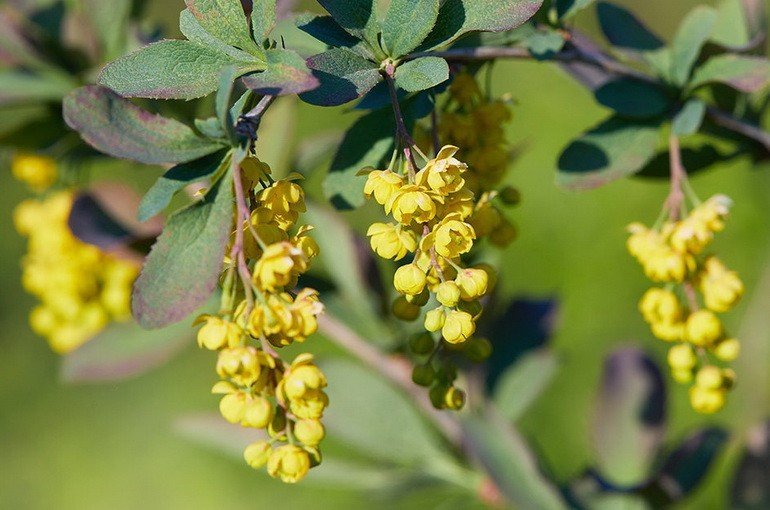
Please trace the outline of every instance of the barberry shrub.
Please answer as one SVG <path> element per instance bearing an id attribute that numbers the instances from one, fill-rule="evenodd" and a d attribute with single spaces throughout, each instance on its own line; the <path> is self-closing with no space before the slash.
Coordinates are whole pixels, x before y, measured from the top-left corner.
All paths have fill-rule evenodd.
<path id="1" fill-rule="evenodd" d="M 625 9 L 602 0 L 595 8 L 609 50 L 603 50 L 574 27 L 574 17 L 595 2 L 556 0 L 317 0 L 325 14 L 298 14 L 277 0 L 186 0 L 178 18 L 183 39 L 163 39 L 136 29 L 132 2 L 124 0 L 109 8 L 84 0 L 62 10 L 92 36 L 61 43 L 79 51 L 71 63 L 45 59 L 33 38 L 43 33 L 1 17 L 7 36 L 0 44 L 10 64 L 0 88 L 26 118 L 3 127 L 3 143 L 16 149 L 11 170 L 37 196 L 18 205 L 13 223 L 28 240 L 23 287 L 41 301 L 30 313 L 30 326 L 58 351 L 88 364 L 89 346 L 121 327 L 134 337 L 130 316 L 141 328 L 163 330 L 146 349 L 168 353 L 167 333 L 194 323 L 199 347 L 214 353 L 221 419 L 261 434 L 239 447 L 247 464 L 287 483 L 297 483 L 323 463 L 321 446 L 329 428 L 394 480 L 396 471 L 462 489 L 489 504 L 532 508 L 603 507 L 607 505 L 665 505 L 685 497 L 697 486 L 728 437 L 722 429 L 705 428 L 694 433 L 660 463 L 666 420 L 666 382 L 653 361 L 637 349 L 623 349 L 608 356 L 593 427 L 597 469 L 561 486 L 546 476 L 513 425 L 551 380 L 558 362 L 539 336 L 535 347 L 512 347 L 518 328 L 517 305 L 546 322 L 552 303 L 505 303 L 497 289 L 499 274 L 515 270 L 499 254 L 518 238 L 514 209 L 522 200 L 507 169 L 522 147 L 506 135 L 514 120 L 516 86 L 497 95 L 490 85 L 496 61 L 515 57 L 555 63 L 586 87 L 612 115 L 568 145 L 558 158 L 557 186 L 586 191 L 637 174 L 670 181 L 670 191 L 653 226 L 631 222 L 627 247 L 653 285 L 637 304 L 654 337 L 672 343 L 666 356 L 673 380 L 688 385 L 691 408 L 706 415 L 720 411 L 741 375 L 727 365 L 738 359 L 741 344 L 716 315 L 730 312 L 750 287 L 708 248 L 727 223 L 732 201 L 721 193 L 702 201 L 687 175 L 728 157 L 714 147 L 733 143 L 739 153 L 760 160 L 770 151 L 770 136 L 761 127 L 770 79 L 770 62 L 761 54 L 765 36 L 759 4 L 732 0 L 690 11 L 668 45 Z M 275 147 L 288 152 L 276 129 L 266 129 L 273 113 L 296 98 L 316 107 L 336 107 L 354 102 L 359 115 L 337 144 L 327 140 L 310 157 L 332 159 L 320 185 L 325 203 L 304 182 L 321 182 L 311 165 L 275 163 Z M 163 168 L 163 174 L 139 201 L 83 183 L 85 162 L 105 156 Z M 317 362 L 314 345 L 319 332 L 372 370 L 345 361 Z M 31 148 L 17 143 L 18 137 L 42 122 L 53 124 Z M 385 427 L 369 435 L 370 418 L 379 412 Z M 163 218 L 171 204 L 188 203 Z M 365 212 L 348 223 L 350 209 Z M 110 342 L 134 341 L 117 335 Z"/>

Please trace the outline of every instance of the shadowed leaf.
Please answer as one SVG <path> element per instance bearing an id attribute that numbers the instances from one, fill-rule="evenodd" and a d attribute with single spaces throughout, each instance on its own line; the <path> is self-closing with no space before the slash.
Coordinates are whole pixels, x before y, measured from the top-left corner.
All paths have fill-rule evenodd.
<path id="1" fill-rule="evenodd" d="M 200 138 L 187 126 L 174 120 L 152 114 L 136 106 L 109 89 L 99 86 L 87 86 L 74 91 L 64 99 L 64 118 L 69 126 L 79 132 L 85 141 L 98 150 L 115 157 L 151 164 L 176 163 L 190 161 L 216 151 L 221 145 Z"/>
<path id="2" fill-rule="evenodd" d="M 595 96 L 598 102 L 623 116 L 639 118 L 650 118 L 660 115 L 670 108 L 671 102 L 665 91 L 653 84 L 630 78 L 621 78 L 606 83 L 595 91 Z"/>
<path id="3" fill-rule="evenodd" d="M 606 360 L 592 428 L 592 437 L 597 464 L 603 478 L 612 484 L 621 487 L 632 487 L 646 481 L 651 474 L 651 469 L 662 441 L 665 429 L 666 392 L 662 375 L 652 360 L 638 350 L 629 348 L 615 351 Z"/>
<path id="4" fill-rule="evenodd" d="M 334 48 L 327 52 L 311 57 L 306 61 L 308 66 L 319 83 L 317 88 L 301 95 L 302 99 L 308 103 L 320 106 L 334 106 L 344 104 L 360 97 L 373 88 L 381 79 L 377 65 L 363 58 L 350 50 L 342 48 Z"/>
<path id="5" fill-rule="evenodd" d="M 767 422 L 749 431 L 741 460 L 734 475 L 731 494 L 731 508 L 735 510 L 762 510 L 770 508 L 770 423 Z"/>
<path id="6" fill-rule="evenodd" d="M 205 302 L 216 288 L 232 226 L 233 206 L 232 173 L 228 172 L 206 195 L 205 199 L 190 206 L 172 215 L 149 255 L 135 286 L 132 307 L 135 318 L 145 329 L 159 328 L 182 320 Z"/>
<path id="7" fill-rule="evenodd" d="M 663 47 L 663 42 L 653 33 L 632 13 L 624 8 L 601 0 L 597 5 L 597 13 L 602 31 L 607 39 L 615 46 L 627 49 L 641 51 L 653 51 Z"/>
<path id="8" fill-rule="evenodd" d="M 319 80 L 314 76 L 308 68 L 305 59 L 292 50 L 278 49 L 266 50 L 266 67 L 264 71 L 246 76 L 242 78 L 244 85 L 253 91 L 263 95 L 285 95 L 300 94 L 316 88 L 319 84 Z"/>
<path id="9" fill-rule="evenodd" d="M 560 19 L 566 20 L 574 16 L 579 12 L 593 4 L 596 0 L 556 0 L 557 12 Z"/>
<path id="10" fill-rule="evenodd" d="M 367 41 L 371 44 L 377 44 L 377 35 L 380 30 L 376 12 L 374 6 L 375 0 L 318 0 L 318 3 L 327 10 L 337 23 L 341 27 L 350 34 L 360 39 Z"/>
<path id="11" fill-rule="evenodd" d="M 592 129 L 570 144 L 562 153 L 558 162 L 557 184 L 567 189 L 582 190 L 595 188 L 637 172 L 653 158 L 659 141 L 659 125 L 655 122 L 632 121 L 617 117 L 612 117 Z"/>
<path id="12" fill-rule="evenodd" d="M 708 40 L 716 20 L 716 10 L 705 6 L 698 6 L 687 15 L 680 26 L 671 45 L 671 65 L 670 74 L 672 82 L 676 85 L 681 86 L 687 82 L 693 67 L 699 55 L 703 44 Z"/>
<path id="13" fill-rule="evenodd" d="M 298 28 L 322 42 L 331 47 L 347 48 L 366 59 L 374 59 L 374 55 L 371 49 L 367 44 L 352 36 L 338 25 L 331 16 L 323 16 L 308 14 L 302 14 L 297 17 L 296 22 Z"/>
<path id="14" fill-rule="evenodd" d="M 160 177 L 144 196 L 138 209 L 138 220 L 143 222 L 161 213 L 170 203 L 175 194 L 188 185 L 208 180 L 229 163 L 226 151 L 221 151 L 197 160 L 175 166 Z"/>

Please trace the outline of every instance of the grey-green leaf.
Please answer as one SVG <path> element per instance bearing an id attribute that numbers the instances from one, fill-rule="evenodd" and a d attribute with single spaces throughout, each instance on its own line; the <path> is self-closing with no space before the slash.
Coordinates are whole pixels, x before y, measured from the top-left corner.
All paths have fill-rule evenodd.
<path id="1" fill-rule="evenodd" d="M 511 30 L 521 25 L 534 16 L 542 4 L 544 0 L 445 0 L 440 7 L 438 18 L 434 29 L 420 48 L 425 49 L 430 49 L 440 46 L 445 46 L 465 34 L 478 31 L 497 32 Z"/>
<path id="2" fill-rule="evenodd" d="M 493 415 L 481 416 L 467 415 L 462 422 L 468 448 L 489 474 L 507 501 L 515 508 L 529 508 L 543 510 L 560 510 L 568 508 L 554 485 L 539 471 L 536 458 L 527 446 L 524 440 L 514 428 Z"/>
<path id="3" fill-rule="evenodd" d="M 549 349 L 541 349 L 527 354 L 504 372 L 500 377 L 495 388 L 494 401 L 501 414 L 512 423 L 518 421 L 529 408 L 546 389 L 556 375 L 559 363 L 555 355 Z"/>
<path id="4" fill-rule="evenodd" d="M 681 24 L 671 45 L 671 63 L 670 76 L 674 85 L 682 86 L 688 81 L 693 67 L 700 53 L 701 49 L 709 37 L 716 21 L 716 11 L 712 8 L 704 6 L 698 6 L 687 15 Z"/>
<path id="5" fill-rule="evenodd" d="M 251 62 L 236 62 L 226 54 L 190 41 L 174 40 L 164 40 L 147 46 L 115 61 L 105 67 L 99 78 L 99 83 L 112 89 L 124 96 L 160 99 L 194 99 L 208 95 L 217 89 L 221 70 L 230 65 L 236 64 L 241 74 L 248 71 L 264 69 L 264 63 L 255 59 Z"/>
<path id="6" fill-rule="evenodd" d="M 747 434 L 745 447 L 737 469 L 733 477 L 730 508 L 737 510 L 762 510 L 770 508 L 770 422 L 766 422 L 758 426 L 753 427 Z"/>
<path id="7" fill-rule="evenodd" d="M 763 57 L 729 54 L 723 54 L 711 58 L 703 65 L 697 68 L 689 85 L 691 89 L 710 83 L 723 83 L 741 92 L 750 93 L 757 92 L 767 87 L 770 82 L 770 61 Z"/>
<path id="8" fill-rule="evenodd" d="M 225 54 L 229 56 L 233 61 L 240 62 L 249 62 L 255 59 L 253 55 L 225 43 L 208 33 L 200 24 L 197 18 L 187 9 L 180 12 L 179 26 L 182 33 L 188 40 Z"/>
<path id="9" fill-rule="evenodd" d="M 561 155 L 558 162 L 557 184 L 568 189 L 582 190 L 596 188 L 625 176 L 629 176 L 640 170 L 654 157 L 660 138 L 658 122 L 635 120 L 628 120 L 618 117 L 611 117 L 572 142 Z"/>
<path id="10" fill-rule="evenodd" d="M 302 99 L 311 104 L 322 106 L 335 106 L 347 103 L 362 96 L 374 87 L 381 79 L 378 66 L 348 49 L 340 48 L 334 48 L 326 52 L 309 58 L 307 64 L 319 82 L 318 87 L 301 95 Z"/>
<path id="11" fill-rule="evenodd" d="M 392 0 L 383 25 L 383 39 L 386 48 L 391 57 L 398 58 L 405 55 L 419 46 L 432 30 L 437 20 L 439 9 L 439 0 Z"/>
<path id="12" fill-rule="evenodd" d="M 375 0 L 318 0 L 318 3 L 322 5 L 342 28 L 349 33 L 354 36 L 365 41 L 374 46 L 378 44 L 377 39 L 377 35 L 380 30 L 375 4 Z"/>
<path id="13" fill-rule="evenodd" d="M 605 84 L 595 91 L 595 97 L 600 104 L 612 109 L 619 114 L 627 117 L 648 118 L 660 115 L 671 107 L 672 102 L 664 90 L 655 84 L 631 78 L 619 78 Z"/>
<path id="14" fill-rule="evenodd" d="M 415 92 L 426 90 L 445 82 L 449 79 L 449 67 L 447 63 L 444 59 L 437 57 L 424 57 L 406 62 L 397 68 L 395 77 L 397 86 L 407 92 Z"/>
<path id="15" fill-rule="evenodd" d="M 160 328 L 180 321 L 203 304 L 216 289 L 232 227 L 233 209 L 233 196 L 232 173 L 228 172 L 206 195 L 204 199 L 172 215 L 147 258 L 141 274 L 135 284 L 132 306 L 134 316 L 142 327 L 149 329 Z"/>
<path id="16" fill-rule="evenodd" d="M 275 27 L 276 23 L 276 0 L 254 0 L 253 3 L 251 17 L 252 33 L 257 43 L 261 43 L 268 39 L 269 35 Z"/>
<path id="17" fill-rule="evenodd" d="M 58 75 L 50 74 L 29 74 L 22 71 L 10 70 L 0 71 L 0 105 L 4 105 L 25 102 L 36 102 L 59 101 L 76 86 L 74 83 Z"/>
<path id="18" fill-rule="evenodd" d="M 263 95 L 287 95 L 300 94 L 314 89 L 319 85 L 319 81 L 308 68 L 305 59 L 292 50 L 280 49 L 274 49 L 266 50 L 266 60 L 267 66 L 264 71 L 249 75 L 242 78 L 244 85 L 251 90 Z"/>
<path id="19" fill-rule="evenodd" d="M 84 140 L 95 148 L 114 157 L 132 160 L 148 164 L 182 163 L 196 159 L 221 149 L 221 144 L 200 138 L 187 126 L 175 120 L 151 114 L 126 100 L 111 90 L 97 85 L 92 85 L 75 90 L 64 99 L 63 107 L 64 117 L 68 125 L 80 133 Z"/>
<path id="20" fill-rule="evenodd" d="M 235 66 L 228 66 L 221 71 L 219 86 L 217 90 L 215 102 L 215 110 L 221 126 L 232 142 L 237 140 L 235 132 L 235 125 L 231 111 L 231 104 L 234 86 L 234 82 L 238 74 Z"/>
<path id="21" fill-rule="evenodd" d="M 606 360 L 592 428 L 592 437 L 597 464 L 602 476 L 612 484 L 622 487 L 636 486 L 648 480 L 665 431 L 666 394 L 662 375 L 652 360 L 638 350 L 627 348 L 612 353 Z"/>
<path id="22" fill-rule="evenodd" d="M 227 44 L 241 49 L 247 52 L 261 55 L 261 50 L 252 39 L 247 19 L 240 0 L 185 0 L 188 9 L 195 17 L 203 28 L 214 37 Z"/>
<path id="23" fill-rule="evenodd" d="M 706 110 L 706 103 L 699 99 L 690 99 L 683 107 L 674 118 L 672 122 L 672 132 L 678 136 L 685 136 L 695 134 L 700 128 L 702 124 Z"/>
<path id="24" fill-rule="evenodd" d="M 230 163 L 225 151 L 220 151 L 194 161 L 178 165 L 172 168 L 159 178 L 142 199 L 138 211 L 138 220 L 144 222 L 162 212 L 170 203 L 173 197 L 187 185 L 205 181 L 211 178 L 221 170 L 223 166 Z"/>

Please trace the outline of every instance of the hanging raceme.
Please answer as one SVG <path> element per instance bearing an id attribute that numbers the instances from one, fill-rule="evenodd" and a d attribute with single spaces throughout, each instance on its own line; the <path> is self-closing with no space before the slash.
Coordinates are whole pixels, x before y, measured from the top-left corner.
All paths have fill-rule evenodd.
<path id="1" fill-rule="evenodd" d="M 727 393 L 735 383 L 736 376 L 733 370 L 724 366 L 737 359 L 741 343 L 727 332 L 717 314 L 728 312 L 738 303 L 744 292 L 744 286 L 740 278 L 714 255 L 705 252 L 717 233 L 723 230 L 733 201 L 723 195 L 716 195 L 703 202 L 697 196 L 691 186 L 681 162 L 678 138 L 672 134 L 670 145 L 671 159 L 672 190 L 656 223 L 650 229 L 639 222 L 629 225 L 628 251 L 639 261 L 648 279 L 663 286 L 650 288 L 639 301 L 639 309 L 656 338 L 677 344 L 669 348 L 668 359 L 674 379 L 683 384 L 695 383 L 690 387 L 690 403 L 696 411 L 708 414 L 719 411 L 725 404 Z"/>

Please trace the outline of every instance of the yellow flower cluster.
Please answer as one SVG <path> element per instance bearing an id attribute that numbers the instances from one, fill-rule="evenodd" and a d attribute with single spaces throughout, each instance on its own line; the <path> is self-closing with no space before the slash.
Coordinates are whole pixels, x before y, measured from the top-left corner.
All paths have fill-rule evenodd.
<path id="1" fill-rule="evenodd" d="M 683 384 L 694 383 L 690 390 L 691 404 L 696 411 L 703 413 L 715 413 L 724 406 L 727 392 L 736 381 L 733 370 L 716 366 L 715 362 L 722 364 L 731 362 L 737 358 L 740 348 L 739 341 L 728 334 L 717 314 L 727 312 L 735 306 L 744 293 L 744 286 L 737 274 L 729 269 L 716 257 L 702 254 L 717 232 L 723 230 L 731 203 L 727 197 L 718 195 L 697 206 L 682 220 L 665 222 L 661 228 L 650 229 L 638 223 L 629 226 L 628 250 L 641 264 L 648 278 L 665 286 L 648 289 L 639 303 L 640 312 L 656 337 L 677 344 L 670 348 L 668 358 L 674 379 Z M 698 290 L 702 298 L 703 306 L 698 304 Z"/>
<path id="2" fill-rule="evenodd" d="M 474 193 L 467 189 L 464 177 L 468 166 L 455 157 L 459 149 L 453 146 L 445 146 L 413 176 L 405 176 L 389 170 L 370 172 L 365 187 L 365 194 L 379 203 L 395 222 L 373 224 L 368 231 L 372 248 L 381 257 L 398 260 L 413 254 L 411 262 L 398 268 L 394 276 L 393 286 L 401 295 L 393 305 L 394 314 L 404 320 L 415 320 L 420 316 L 422 307 L 427 305 L 433 296 L 437 305 L 425 314 L 424 325 L 427 332 L 440 333 L 445 345 L 467 345 L 473 337 L 482 309 L 480 301 L 491 289 L 494 272 L 489 266 L 465 267 L 461 257 L 470 252 L 479 236 L 469 219 L 473 213 Z M 416 369 L 415 381 L 428 386 L 434 384 L 435 392 L 442 391 L 445 398 L 433 400 L 443 402 L 440 406 L 455 409 L 462 407 L 464 399 L 461 392 L 451 385 L 453 378 L 438 379 L 426 376 L 433 367 L 427 366 Z M 431 351 L 436 347 L 431 337 Z M 417 374 L 422 369 L 422 378 Z"/>
<path id="3" fill-rule="evenodd" d="M 53 349 L 60 353 L 67 353 L 77 348 L 101 331 L 112 321 L 124 321 L 130 319 L 130 303 L 132 286 L 140 268 L 135 263 L 115 258 L 96 247 L 79 241 L 68 228 L 68 220 L 74 197 L 72 192 L 60 191 L 39 199 L 28 199 L 18 205 L 14 212 L 14 223 L 18 232 L 28 238 L 28 251 L 22 262 L 23 268 L 22 282 L 25 290 L 39 299 L 41 303 L 31 311 L 29 320 L 33 331 L 46 338 Z"/>
<path id="4" fill-rule="evenodd" d="M 294 181 L 295 177 L 274 181 L 267 165 L 252 157 L 242 164 L 244 194 L 249 197 L 250 216 L 237 235 L 233 235 L 232 243 L 242 236 L 243 263 L 251 278 L 239 289 L 234 276 L 240 274 L 239 260 L 227 259 L 221 314 L 199 316 L 198 344 L 203 348 L 218 351 L 217 372 L 221 379 L 213 388 L 213 393 L 221 394 L 220 412 L 227 421 L 247 427 L 266 430 L 268 438 L 249 445 L 244 452 L 245 461 L 256 470 L 266 465 L 268 474 L 287 483 L 299 482 L 321 459 L 318 447 L 325 434 L 321 419 L 329 400 L 323 389 L 328 382 L 309 354 L 301 354 L 289 365 L 283 362 L 274 349 L 304 341 L 318 329 L 317 318 L 324 310 L 315 290 L 307 288 L 295 290 L 300 276 L 308 270 L 311 261 L 319 252 L 318 246 L 309 235 L 310 226 L 295 227 L 301 213 L 305 212 L 304 191 Z"/>
<path id="5" fill-rule="evenodd" d="M 56 161 L 51 158 L 29 153 L 19 153 L 14 156 L 11 163 L 11 170 L 14 177 L 20 181 L 25 183 L 34 191 L 41 192 L 51 187 L 56 181 L 58 174 Z"/>

